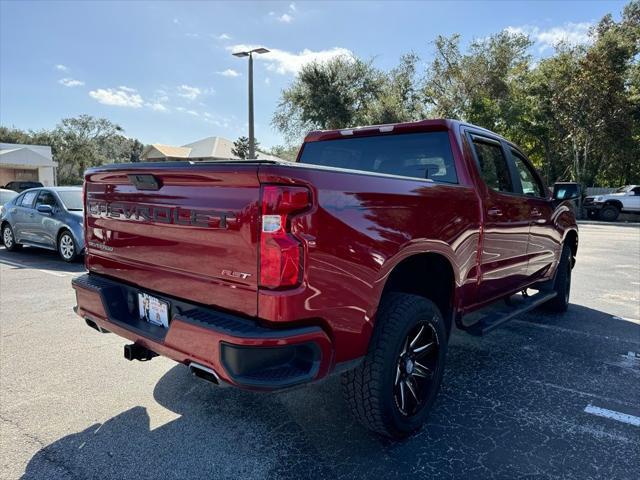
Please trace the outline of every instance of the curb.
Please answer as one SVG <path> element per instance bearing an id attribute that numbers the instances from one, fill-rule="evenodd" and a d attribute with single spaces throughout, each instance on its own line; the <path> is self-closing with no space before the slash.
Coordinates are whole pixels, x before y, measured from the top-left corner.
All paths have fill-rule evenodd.
<path id="1" fill-rule="evenodd" d="M 632 227 L 636 227 L 640 226 L 640 222 L 630 222 L 632 221 L 624 222 L 610 222 L 591 220 L 577 220 L 577 225 L 585 225 L 608 226 L 613 226 Z"/>

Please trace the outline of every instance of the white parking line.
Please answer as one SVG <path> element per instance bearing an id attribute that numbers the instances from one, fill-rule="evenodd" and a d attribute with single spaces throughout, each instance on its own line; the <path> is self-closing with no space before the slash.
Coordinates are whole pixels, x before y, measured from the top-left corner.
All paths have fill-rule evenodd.
<path id="1" fill-rule="evenodd" d="M 52 275 L 59 277 L 65 277 L 69 274 L 66 273 L 56 272 L 50 270 L 40 269 L 35 269 L 25 263 L 13 262 L 5 259 L 1 259 L 0 263 L 9 265 L 20 268 L 28 268 Z"/>
<path id="2" fill-rule="evenodd" d="M 615 420 L 624 423 L 640 427 L 640 417 L 635 416 L 615 411 L 594 406 L 590 404 L 583 410 L 586 412 L 598 416 Z"/>

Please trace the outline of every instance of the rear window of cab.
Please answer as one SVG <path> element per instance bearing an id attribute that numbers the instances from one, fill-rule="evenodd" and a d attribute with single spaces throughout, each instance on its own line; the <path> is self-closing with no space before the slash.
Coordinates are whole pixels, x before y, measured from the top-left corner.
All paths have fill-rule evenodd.
<path id="1" fill-rule="evenodd" d="M 427 179 L 437 182 L 454 184 L 458 182 L 448 131 L 439 131 L 378 136 L 345 138 L 312 142 L 305 144 L 298 163 L 333 167 L 422 179 Z"/>

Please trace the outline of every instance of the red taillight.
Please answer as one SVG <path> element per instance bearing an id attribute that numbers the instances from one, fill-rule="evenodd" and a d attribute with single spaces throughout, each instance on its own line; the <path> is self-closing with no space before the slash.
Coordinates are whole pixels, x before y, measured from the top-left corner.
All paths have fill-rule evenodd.
<path id="1" fill-rule="evenodd" d="M 303 257 L 301 244 L 290 232 L 289 217 L 293 214 L 301 212 L 308 207 L 310 198 L 308 189 L 304 187 L 292 186 L 279 186 L 269 185 L 262 188 L 262 209 L 260 243 L 260 286 L 270 288 L 294 287 L 301 281 Z"/>

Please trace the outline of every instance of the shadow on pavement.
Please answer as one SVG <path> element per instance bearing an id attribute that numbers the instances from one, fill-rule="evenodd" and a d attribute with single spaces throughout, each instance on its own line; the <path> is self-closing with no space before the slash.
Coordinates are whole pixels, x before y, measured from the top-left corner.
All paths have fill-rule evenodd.
<path id="1" fill-rule="evenodd" d="M 30 269 L 39 269 L 71 273 L 80 273 L 85 271 L 83 263 L 83 258 L 79 257 L 75 262 L 67 263 L 60 258 L 57 252 L 50 250 L 33 247 L 24 247 L 19 250 L 12 252 L 7 251 L 4 246 L 0 246 L 0 264 L 2 264 L 17 268 Z"/>
<path id="2" fill-rule="evenodd" d="M 60 439 L 42 449 L 29 461 L 24 478 L 239 478 L 424 478 L 435 475 L 441 478 L 630 478 L 640 466 L 636 451 L 638 438 L 635 427 L 607 423 L 583 413 L 585 403 L 597 401 L 601 391 L 615 390 L 621 398 L 632 399 L 637 377 L 609 362 L 630 346 L 625 341 L 640 338 L 640 325 L 614 320 L 610 315 L 573 304 L 563 318 L 535 312 L 481 339 L 457 333 L 452 338 L 443 388 L 426 427 L 415 436 L 397 444 L 370 434 L 353 421 L 342 399 L 339 379 L 334 377 L 311 387 L 275 394 L 253 393 L 227 388 L 219 388 L 192 377 L 182 364 L 169 369 L 154 387 L 154 400 L 179 416 L 151 430 L 149 413 L 144 407 L 134 407 L 104 422 Z M 616 340 L 604 342 L 614 329 Z"/>

